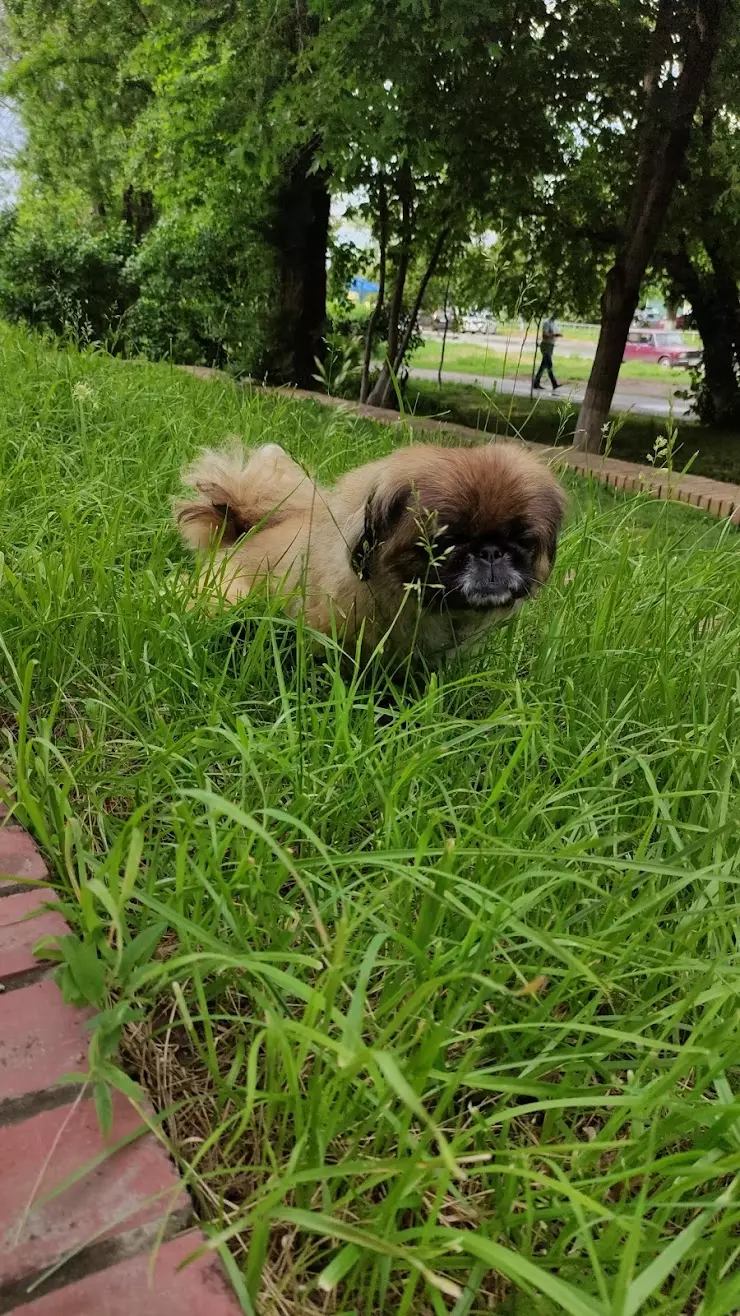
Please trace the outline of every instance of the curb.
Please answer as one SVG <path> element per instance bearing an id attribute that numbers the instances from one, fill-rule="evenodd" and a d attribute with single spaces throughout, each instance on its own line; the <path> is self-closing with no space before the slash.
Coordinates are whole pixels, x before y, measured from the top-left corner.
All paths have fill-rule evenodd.
<path id="1" fill-rule="evenodd" d="M 60 1082 L 65 1074 L 84 1068 L 88 1049 L 87 1012 L 66 1005 L 47 965 L 36 960 L 32 949 L 41 937 L 67 932 L 55 892 L 43 884 L 49 875 L 31 836 L 11 821 L 0 804 L 0 1186 L 0 1316 L 145 1316 L 240 1316 L 241 1309 L 217 1257 L 207 1252 L 185 1265 L 206 1239 L 194 1223 L 192 1206 L 166 1150 L 131 1103 L 117 1092 L 113 1095 L 113 1128 L 107 1141 L 100 1131 L 92 1099 L 80 1085 Z"/>
<path id="2" fill-rule="evenodd" d="M 527 446 L 551 465 L 561 465 L 623 491 L 645 491 L 658 498 L 683 502 L 740 527 L 740 484 L 727 483 L 696 475 L 670 472 L 595 454 L 584 453 L 571 447 L 555 448 L 529 442 Z M 305 400 L 341 409 L 349 414 L 383 424 L 396 426 L 405 424 L 421 432 L 446 433 L 470 442 L 481 442 L 483 431 L 449 422 L 411 415 L 400 417 L 397 412 L 353 402 L 312 391 L 289 387 L 270 387 L 248 380 L 251 387 L 297 400 Z M 200 379 L 238 383 L 233 377 L 212 367 L 183 365 L 176 367 Z"/>

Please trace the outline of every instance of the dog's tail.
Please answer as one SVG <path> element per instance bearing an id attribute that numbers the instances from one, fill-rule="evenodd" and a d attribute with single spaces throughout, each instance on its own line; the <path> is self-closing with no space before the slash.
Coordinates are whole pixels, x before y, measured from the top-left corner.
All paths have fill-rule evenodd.
<path id="1" fill-rule="evenodd" d="M 174 505 L 175 518 L 185 541 L 193 548 L 204 549 L 216 540 L 223 547 L 229 547 L 256 525 L 274 522 L 294 507 L 306 485 L 311 483 L 300 468 L 278 445 L 270 444 L 248 453 L 237 440 L 230 448 L 223 451 L 208 449 L 203 451 L 183 474 L 184 483 L 195 490 L 200 497 L 192 500 L 177 500 Z"/>

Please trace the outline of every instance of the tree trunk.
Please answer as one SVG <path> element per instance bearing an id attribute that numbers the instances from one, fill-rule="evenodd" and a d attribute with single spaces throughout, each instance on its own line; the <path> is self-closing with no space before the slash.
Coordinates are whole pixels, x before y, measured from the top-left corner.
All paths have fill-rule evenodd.
<path id="1" fill-rule="evenodd" d="M 401 201 L 401 240 L 395 267 L 394 285 L 390 303 L 387 348 L 387 358 L 382 367 L 378 378 L 367 400 L 370 405 L 382 407 L 388 406 L 393 396 L 393 383 L 391 367 L 397 358 L 400 329 L 400 318 L 402 313 L 406 279 L 410 262 L 413 227 L 413 181 L 408 161 L 404 161 L 398 176 L 398 188 Z"/>
<path id="2" fill-rule="evenodd" d="M 444 313 L 445 319 L 437 377 L 438 381 L 438 386 L 441 390 L 442 384 L 442 377 L 446 347 L 449 325 L 449 316 L 448 312 L 451 271 L 447 279 L 444 298 Z"/>
<path id="3" fill-rule="evenodd" d="M 644 80 L 646 94 L 642 119 L 643 126 L 637 173 L 624 239 L 607 278 L 600 335 L 593 366 L 579 414 L 574 442 L 580 450 L 599 452 L 603 447 L 604 435 L 629 329 L 638 303 L 641 283 L 663 225 L 686 153 L 693 120 L 702 91 L 708 82 L 719 41 L 720 26 L 732 0 L 700 0 L 685 10 L 681 29 L 683 66 L 672 88 L 661 86 L 659 71 L 665 61 L 666 33 L 674 27 L 673 18 L 676 7 L 672 0 L 660 0 L 649 64 Z"/>
<path id="4" fill-rule="evenodd" d="M 734 355 L 734 365 L 736 372 L 740 367 L 740 294 L 737 280 L 732 262 L 727 258 L 725 249 L 721 240 L 712 241 L 707 239 L 705 244 L 713 269 L 716 290 L 727 337 L 731 343 Z"/>
<path id="5" fill-rule="evenodd" d="M 382 407 L 390 407 L 394 396 L 394 381 L 393 376 L 398 374 L 409 346 L 425 291 L 436 267 L 450 229 L 445 228 L 438 236 L 429 261 L 418 288 L 405 331 L 402 338 L 397 331 L 392 344 L 389 330 L 388 355 L 377 382 L 369 399 L 370 404 Z M 408 261 L 404 273 L 404 282 L 408 266 Z"/>
<path id="6" fill-rule="evenodd" d="M 407 352 L 418 317 L 426 289 L 439 260 L 446 240 L 449 235 L 449 229 L 445 228 L 438 236 L 425 272 L 420 282 L 404 335 L 397 349 L 396 357 L 394 361 L 394 368 L 397 372 L 400 368 Z"/>
<path id="7" fill-rule="evenodd" d="M 399 324 L 408 265 L 408 257 L 401 254 L 397 268 L 389 311 L 389 325 L 386 357 L 374 386 L 367 399 L 369 406 L 388 407 L 394 394 L 392 371 L 397 352 L 399 333 Z"/>
<path id="8" fill-rule="evenodd" d="M 665 328 L 668 330 L 674 330 L 676 326 L 676 322 L 678 314 L 678 307 L 679 303 L 677 299 L 673 298 L 668 298 L 666 304 L 666 311 Z"/>
<path id="9" fill-rule="evenodd" d="M 381 175 L 378 190 L 379 222 L 379 287 L 375 305 L 368 322 L 365 344 L 360 390 L 360 402 L 364 403 L 367 399 L 369 388 L 369 379 L 376 326 L 384 305 L 386 277 L 388 230 L 388 211 L 385 181 Z"/>
<path id="10" fill-rule="evenodd" d="M 738 386 L 737 366 L 731 320 L 726 313 L 728 308 L 712 300 L 705 304 L 698 303 L 693 309 L 704 347 L 703 372 L 703 400 L 701 394 L 698 407 L 700 418 L 706 423 L 732 429 L 740 429 L 740 390 Z"/>
<path id="11" fill-rule="evenodd" d="M 636 288 L 624 289 L 623 272 L 616 264 L 608 273 L 603 303 L 601 331 L 583 402 L 579 412 L 574 446 L 583 450 L 597 452 L 601 451 L 605 442 L 605 428 L 608 424 L 609 413 L 621 366 L 626 340 L 637 304 L 639 292 L 639 280 Z"/>
<path id="12" fill-rule="evenodd" d="M 276 253 L 278 268 L 278 296 L 274 322 L 274 345 L 267 355 L 266 374 L 276 383 L 292 383 L 303 388 L 313 388 L 317 358 L 322 359 L 325 348 L 324 339 L 326 315 L 326 260 L 329 222 L 330 200 L 325 173 L 311 170 L 316 145 L 311 145 L 294 161 L 278 192 L 275 218 L 267 236 Z"/>
<path id="13" fill-rule="evenodd" d="M 156 219 L 153 192 L 145 190 L 141 191 L 130 185 L 124 191 L 122 201 L 122 208 L 123 220 L 133 235 L 135 243 L 139 243 L 153 225 Z"/>
<path id="14" fill-rule="evenodd" d="M 740 425 L 740 385 L 738 380 L 740 324 L 740 301 L 736 282 L 721 253 L 709 243 L 704 242 L 712 267 L 710 271 L 698 270 L 684 242 L 675 250 L 664 254 L 663 262 L 671 280 L 691 302 L 692 311 L 704 348 L 702 373 L 696 406 L 700 418 L 704 423 L 736 428 Z"/>

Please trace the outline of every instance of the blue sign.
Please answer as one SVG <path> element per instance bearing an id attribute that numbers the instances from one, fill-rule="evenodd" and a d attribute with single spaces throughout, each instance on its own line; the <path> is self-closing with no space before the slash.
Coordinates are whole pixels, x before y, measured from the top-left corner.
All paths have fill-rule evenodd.
<path id="1" fill-rule="evenodd" d="M 379 290 L 379 284 L 360 276 L 352 279 L 350 283 L 350 290 L 364 296 L 369 293 L 377 293 Z"/>

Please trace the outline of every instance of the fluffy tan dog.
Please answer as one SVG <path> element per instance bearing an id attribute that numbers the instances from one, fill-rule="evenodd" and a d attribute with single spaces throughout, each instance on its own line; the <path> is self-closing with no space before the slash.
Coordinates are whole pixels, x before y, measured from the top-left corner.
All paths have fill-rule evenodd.
<path id="1" fill-rule="evenodd" d="M 498 442 L 464 449 L 414 444 L 346 473 L 331 489 L 318 484 L 277 444 L 251 450 L 204 451 L 183 476 L 199 497 L 175 503 L 176 518 L 186 542 L 201 551 L 215 543 L 220 593 L 231 604 L 259 586 L 280 597 L 291 616 L 302 610 L 310 627 L 327 634 L 340 632 L 345 649 L 353 653 L 359 640 L 365 656 L 378 647 L 400 659 L 417 654 L 432 666 L 479 641 L 491 627 L 512 617 L 526 598 L 535 594 L 551 573 L 566 497 L 553 475 L 522 447 Z"/>

